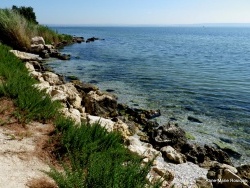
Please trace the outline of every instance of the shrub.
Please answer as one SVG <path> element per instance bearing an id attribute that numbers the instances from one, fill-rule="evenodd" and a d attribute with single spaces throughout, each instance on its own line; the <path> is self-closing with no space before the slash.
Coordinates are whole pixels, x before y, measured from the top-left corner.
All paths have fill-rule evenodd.
<path id="1" fill-rule="evenodd" d="M 55 125 L 61 134 L 61 147 L 64 147 L 59 151 L 65 151 L 65 153 L 61 153 L 61 156 L 67 156 L 68 160 L 62 164 L 64 171 L 59 171 L 54 168 L 49 172 L 47 174 L 52 177 L 60 188 L 75 188 L 77 187 L 96 188 L 100 187 L 105 188 L 110 188 L 114 187 L 121 188 L 140 188 L 145 187 L 146 183 L 147 183 L 146 178 L 150 168 L 150 164 L 142 166 L 141 164 L 142 160 L 140 157 L 132 153 L 126 148 L 123 146 L 123 142 L 120 135 L 116 133 L 109 133 L 97 123 L 92 125 L 86 124 L 84 123 L 78 127 L 73 125 L 71 121 L 66 119 L 60 118 Z"/>
<path id="2" fill-rule="evenodd" d="M 24 16 L 27 20 L 36 24 L 38 24 L 37 19 L 36 21 L 36 16 L 34 12 L 32 7 L 23 7 L 25 6 L 18 7 L 13 5 L 12 8 L 12 10 L 17 11 L 20 15 Z"/>

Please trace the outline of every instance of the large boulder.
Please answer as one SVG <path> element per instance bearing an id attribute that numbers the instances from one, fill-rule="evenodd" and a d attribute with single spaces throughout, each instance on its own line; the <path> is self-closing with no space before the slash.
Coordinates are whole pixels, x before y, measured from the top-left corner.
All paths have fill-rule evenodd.
<path id="1" fill-rule="evenodd" d="M 154 146 L 158 147 L 162 148 L 161 147 L 169 145 L 174 147 L 176 149 L 180 150 L 180 149 L 187 141 L 185 134 L 185 131 L 179 127 L 177 126 L 179 125 L 173 122 L 170 122 L 166 124 L 155 129 L 154 130 L 151 136 L 152 142 Z"/>
<path id="2" fill-rule="evenodd" d="M 171 162 L 178 164 L 184 163 L 186 162 L 186 158 L 185 155 L 182 154 L 178 152 L 173 148 L 170 146 L 166 146 L 162 148 L 161 147 L 161 151 L 164 158 Z"/>
<path id="3" fill-rule="evenodd" d="M 31 40 L 31 43 L 36 45 L 40 44 L 45 45 L 45 39 L 44 41 L 43 37 L 39 36 L 35 36 L 37 37 L 33 37 Z"/>
<path id="4" fill-rule="evenodd" d="M 31 47 L 30 51 L 33 53 L 38 54 L 40 54 L 44 49 L 44 45 L 42 44 L 32 44 Z"/>
<path id="5" fill-rule="evenodd" d="M 128 148 L 129 150 L 138 154 L 138 155 L 148 159 L 149 160 L 147 161 L 152 160 L 157 156 L 161 156 L 161 153 L 158 151 L 154 149 L 152 145 L 148 143 L 144 143 L 139 140 L 140 139 L 134 136 L 130 136 L 127 140 Z"/>
<path id="6" fill-rule="evenodd" d="M 92 84 L 83 82 L 79 80 L 71 80 L 71 81 L 75 87 L 81 95 L 83 97 L 85 97 L 87 93 L 89 93 L 91 91 L 96 91 L 100 89 L 96 86 Z"/>
<path id="7" fill-rule="evenodd" d="M 89 124 L 92 124 L 96 123 L 100 124 L 100 126 L 104 127 L 108 132 L 112 132 L 114 129 L 115 122 L 111 121 L 113 120 L 103 118 L 98 116 L 87 115 L 87 120 Z"/>
<path id="8" fill-rule="evenodd" d="M 41 61 L 42 59 L 43 58 L 39 57 L 39 55 L 37 55 L 30 53 L 23 52 L 16 50 L 10 50 L 10 52 L 11 52 L 18 58 L 24 61 Z"/>
<path id="9" fill-rule="evenodd" d="M 247 180 L 242 178 L 236 174 L 233 168 L 229 166 L 222 166 L 220 163 L 209 169 L 207 176 L 209 180 L 210 179 L 213 184 L 214 187 L 229 188 L 238 188 L 236 187 L 245 188 L 250 188 L 250 186 L 247 184 Z"/>
<path id="10" fill-rule="evenodd" d="M 104 117 L 113 117 L 117 116 L 117 98 L 113 95 L 106 93 L 102 93 L 98 91 L 90 91 L 86 96 L 84 100 L 85 110 L 86 108 L 86 113 L 88 113 L 92 115 Z"/>

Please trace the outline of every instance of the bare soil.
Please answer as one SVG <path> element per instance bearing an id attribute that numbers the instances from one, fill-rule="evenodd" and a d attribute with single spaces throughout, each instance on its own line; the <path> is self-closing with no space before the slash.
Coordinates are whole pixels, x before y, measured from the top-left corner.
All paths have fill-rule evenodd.
<path id="1" fill-rule="evenodd" d="M 5 98 L 0 98 L 0 168 L 0 188 L 6 188 L 4 187 L 13 188 L 43 188 L 55 188 L 57 187 L 53 181 L 43 171 L 49 171 L 50 169 L 49 165 L 56 163 L 52 154 L 53 146 L 50 145 L 51 133 L 52 135 L 55 127 L 51 124 L 44 124 L 37 122 L 32 122 L 27 124 L 21 123 L 19 115 L 17 109 L 12 101 L 4 97 Z"/>

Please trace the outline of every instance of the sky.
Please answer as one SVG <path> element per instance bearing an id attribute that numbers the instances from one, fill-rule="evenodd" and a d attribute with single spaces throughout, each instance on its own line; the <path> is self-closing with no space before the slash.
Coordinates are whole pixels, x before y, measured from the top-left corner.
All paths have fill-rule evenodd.
<path id="1" fill-rule="evenodd" d="M 14 5 L 19 6 L 31 6 L 36 14 L 38 23 L 48 25 L 52 24 L 65 25 L 105 25 L 109 26 L 116 25 L 171 25 L 194 24 L 219 23 L 250 23 L 250 0 L 75 0 L 71 1 L 67 0 L 41 0 L 37 1 L 27 0 L 0 0 L 0 8 L 10 8 Z"/>

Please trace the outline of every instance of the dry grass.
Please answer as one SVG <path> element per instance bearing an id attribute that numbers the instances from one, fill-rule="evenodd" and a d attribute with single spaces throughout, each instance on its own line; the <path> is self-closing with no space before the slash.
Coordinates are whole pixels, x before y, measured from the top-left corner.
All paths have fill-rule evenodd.
<path id="1" fill-rule="evenodd" d="M 49 180 L 46 178 L 41 178 L 37 179 L 34 179 L 28 182 L 27 185 L 29 188 L 57 188 L 56 184 L 50 180 Z"/>

